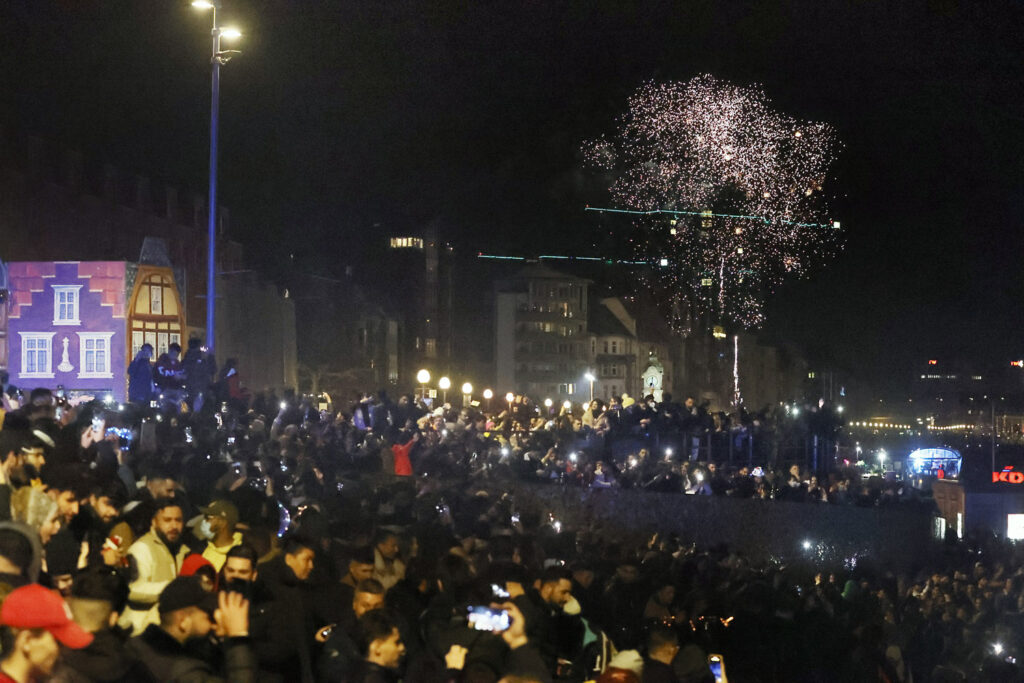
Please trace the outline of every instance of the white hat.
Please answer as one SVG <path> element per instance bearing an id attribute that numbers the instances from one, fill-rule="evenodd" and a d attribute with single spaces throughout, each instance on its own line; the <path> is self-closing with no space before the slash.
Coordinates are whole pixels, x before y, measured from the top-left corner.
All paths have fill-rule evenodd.
<path id="1" fill-rule="evenodd" d="M 608 666 L 614 668 L 628 670 L 634 672 L 638 677 L 642 676 L 643 668 L 643 659 L 636 649 L 621 651 L 614 655 L 610 661 Z"/>

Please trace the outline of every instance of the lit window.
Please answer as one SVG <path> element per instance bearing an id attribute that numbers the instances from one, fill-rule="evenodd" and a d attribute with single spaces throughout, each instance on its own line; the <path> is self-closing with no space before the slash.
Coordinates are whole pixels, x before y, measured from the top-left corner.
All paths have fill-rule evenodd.
<path id="1" fill-rule="evenodd" d="M 163 307 L 162 298 L 163 288 L 158 286 L 150 286 L 150 313 L 157 315 L 161 315 L 163 312 Z"/>
<path id="2" fill-rule="evenodd" d="M 392 237 L 390 240 L 390 244 L 391 248 L 410 248 L 423 249 L 424 244 L 422 238 L 408 237 Z"/>
<path id="3" fill-rule="evenodd" d="M 27 332 L 19 332 L 21 339 L 21 371 L 18 375 L 23 378 L 53 378 L 52 363 L 52 340 L 54 332 L 43 333 Z"/>
<path id="4" fill-rule="evenodd" d="M 54 285 L 54 314 L 53 325 L 79 325 L 79 291 L 82 285 Z"/>
<path id="5" fill-rule="evenodd" d="M 79 332 L 79 378 L 112 378 L 111 361 L 110 357 L 112 332 L 87 333 Z"/>

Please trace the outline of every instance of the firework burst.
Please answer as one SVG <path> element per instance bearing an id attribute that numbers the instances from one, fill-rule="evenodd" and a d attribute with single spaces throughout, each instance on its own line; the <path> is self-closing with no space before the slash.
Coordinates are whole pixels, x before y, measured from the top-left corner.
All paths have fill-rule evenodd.
<path id="1" fill-rule="evenodd" d="M 800 121 L 772 109 L 761 89 L 732 85 L 705 74 L 688 82 L 648 83 L 633 95 L 614 135 L 583 144 L 584 156 L 590 165 L 611 172 L 610 198 L 623 209 L 656 213 L 638 218 L 629 240 L 639 255 L 657 264 L 644 285 L 660 299 L 672 324 L 684 333 L 707 324 L 750 329 L 762 324 L 765 298 L 788 277 L 799 277 L 831 255 L 838 246 L 837 232 L 830 223 L 820 223 L 827 209 L 822 191 L 837 146 L 832 129 L 826 124 Z"/>

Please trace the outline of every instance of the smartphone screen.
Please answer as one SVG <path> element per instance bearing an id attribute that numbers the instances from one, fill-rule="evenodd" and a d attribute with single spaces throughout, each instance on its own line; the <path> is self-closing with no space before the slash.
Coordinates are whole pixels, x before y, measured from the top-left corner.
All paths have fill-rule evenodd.
<path id="1" fill-rule="evenodd" d="M 470 606 L 468 609 L 468 624 L 473 630 L 498 632 L 503 631 L 508 629 L 510 625 L 510 618 L 507 610 L 500 610 L 492 609 L 486 606 Z"/>
<path id="2" fill-rule="evenodd" d="M 726 681 L 725 674 L 725 668 L 723 659 L 721 655 L 711 654 L 708 658 L 709 668 L 712 674 L 714 675 L 716 683 L 723 683 Z"/>

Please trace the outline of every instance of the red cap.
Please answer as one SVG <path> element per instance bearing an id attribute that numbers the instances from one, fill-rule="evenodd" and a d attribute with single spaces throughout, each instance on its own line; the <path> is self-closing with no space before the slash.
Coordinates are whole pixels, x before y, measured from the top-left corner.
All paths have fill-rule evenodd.
<path id="1" fill-rule="evenodd" d="M 198 573 L 202 569 L 206 567 L 210 568 L 212 574 L 215 576 L 217 571 L 213 564 L 199 553 L 192 553 L 185 557 L 179 572 L 179 576 L 192 576 Z"/>
<path id="2" fill-rule="evenodd" d="M 46 629 L 62 644 L 72 649 L 80 649 L 89 645 L 93 639 L 93 635 L 85 631 L 74 622 L 69 608 L 59 594 L 38 584 L 29 584 L 13 591 L 4 599 L 0 614 L 0 624 L 20 629 Z"/>

